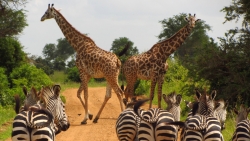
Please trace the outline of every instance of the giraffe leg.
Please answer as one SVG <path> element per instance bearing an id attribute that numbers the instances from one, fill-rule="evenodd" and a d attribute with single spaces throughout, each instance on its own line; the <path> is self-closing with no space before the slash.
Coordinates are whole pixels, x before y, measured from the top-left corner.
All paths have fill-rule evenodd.
<path id="1" fill-rule="evenodd" d="M 161 108 L 161 104 L 162 94 L 162 87 L 164 80 L 164 74 L 160 76 L 159 75 L 158 82 L 158 108 Z"/>
<path id="2" fill-rule="evenodd" d="M 98 120 L 101 114 L 101 113 L 107 102 L 111 97 L 111 90 L 112 90 L 110 85 L 108 84 L 110 83 L 107 83 L 106 90 L 106 94 L 104 100 L 104 102 L 103 102 L 101 107 L 98 112 L 94 120 L 93 119 L 93 123 L 97 123 Z"/>
<path id="3" fill-rule="evenodd" d="M 156 82 L 157 82 L 155 77 L 153 77 L 152 81 L 151 79 L 151 83 L 150 96 L 150 101 L 149 108 L 153 107 L 152 106 L 152 102 L 154 97 L 154 92 L 156 84 Z"/>
<path id="4" fill-rule="evenodd" d="M 80 123 L 83 124 L 87 124 L 87 120 L 89 119 L 91 120 L 93 116 L 89 111 L 87 105 L 88 103 L 86 102 L 88 98 L 88 90 L 87 83 L 90 78 L 91 77 L 87 78 L 89 79 L 81 78 L 81 82 L 82 81 L 79 88 L 77 92 L 77 96 L 79 99 L 81 103 L 84 108 L 85 112 L 85 116 L 82 122 Z M 84 89 L 84 94 L 85 104 L 82 99 L 81 94 Z M 87 82 L 85 81 L 83 80 L 87 80 Z"/>
<path id="5" fill-rule="evenodd" d="M 129 97 L 130 98 L 134 96 L 134 86 L 137 79 L 136 77 L 130 77 L 132 78 L 128 78 L 127 81 L 127 86 L 124 92 L 125 98 L 127 102 Z"/>

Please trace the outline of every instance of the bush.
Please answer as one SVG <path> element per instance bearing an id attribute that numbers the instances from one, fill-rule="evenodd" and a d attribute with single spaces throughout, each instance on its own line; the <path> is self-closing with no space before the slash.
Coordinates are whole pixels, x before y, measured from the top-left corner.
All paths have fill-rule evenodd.
<path id="1" fill-rule="evenodd" d="M 48 86 L 53 84 L 53 83 L 50 78 L 46 75 L 42 69 L 38 69 L 34 66 L 29 64 L 24 64 L 19 67 L 14 69 L 11 73 L 10 75 L 10 79 L 12 83 L 13 84 L 12 89 L 7 92 L 9 98 L 13 99 L 14 94 L 19 94 L 22 100 L 23 98 L 24 100 L 23 90 L 22 92 L 22 87 L 25 86 L 29 89 L 32 87 L 37 88 L 35 89 L 40 90 L 42 86 Z"/>
<path id="2" fill-rule="evenodd" d="M 9 89 L 9 83 L 7 77 L 6 73 L 5 75 L 5 70 L 4 68 L 0 68 L 0 81 L 1 79 L 0 88 L 0 105 L 4 105 L 3 106 L 10 104 L 8 102 L 12 101 L 9 99 L 8 98 L 8 93 L 7 93 Z"/>
<path id="3" fill-rule="evenodd" d="M 75 67 L 69 68 L 66 73 L 67 73 L 67 79 L 72 81 L 75 82 L 81 82 L 78 69 L 75 65 Z"/>

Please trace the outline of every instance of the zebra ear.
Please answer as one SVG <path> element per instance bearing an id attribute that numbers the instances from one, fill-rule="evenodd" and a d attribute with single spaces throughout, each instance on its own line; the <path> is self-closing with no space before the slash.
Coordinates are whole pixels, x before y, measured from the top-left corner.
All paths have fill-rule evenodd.
<path id="1" fill-rule="evenodd" d="M 25 95 L 26 97 L 28 94 L 28 92 L 26 86 L 23 86 L 23 92 Z"/>
<path id="2" fill-rule="evenodd" d="M 194 90 L 196 91 L 196 95 L 197 99 L 200 99 L 201 95 L 201 93 L 197 90 L 199 89 Z"/>
<path id="3" fill-rule="evenodd" d="M 180 104 L 182 99 L 182 95 L 178 94 L 176 97 L 176 104 L 180 105 L 178 104 Z"/>
<path id="4" fill-rule="evenodd" d="M 238 112 L 235 107 L 233 110 L 236 115 L 238 115 Z"/>
<path id="5" fill-rule="evenodd" d="M 60 91 L 61 89 L 60 85 L 55 85 L 53 86 L 54 94 L 58 97 L 60 95 Z"/>
<path id="6" fill-rule="evenodd" d="M 214 100 L 217 94 L 217 91 L 215 90 L 213 90 L 211 94 L 211 99 Z"/>

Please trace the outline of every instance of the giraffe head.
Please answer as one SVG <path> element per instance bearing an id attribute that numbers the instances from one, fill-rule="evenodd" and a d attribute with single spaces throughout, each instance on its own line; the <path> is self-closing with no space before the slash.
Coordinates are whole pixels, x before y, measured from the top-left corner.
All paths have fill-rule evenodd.
<path id="1" fill-rule="evenodd" d="M 41 21 L 43 21 L 47 19 L 50 19 L 55 17 L 54 10 L 54 6 L 53 8 L 54 4 L 53 3 L 50 7 L 50 4 L 48 4 L 48 8 L 43 16 L 42 15 Z"/>
<path id="2" fill-rule="evenodd" d="M 196 23 L 201 19 L 196 19 L 195 15 L 196 17 L 196 15 L 195 13 L 193 17 L 190 13 L 188 18 L 187 16 L 185 19 L 189 24 L 189 27 L 194 28 Z"/>

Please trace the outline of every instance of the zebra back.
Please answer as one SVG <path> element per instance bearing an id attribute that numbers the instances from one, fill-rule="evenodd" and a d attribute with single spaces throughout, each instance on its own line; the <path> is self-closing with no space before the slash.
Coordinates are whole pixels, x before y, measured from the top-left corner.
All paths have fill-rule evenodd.
<path id="1" fill-rule="evenodd" d="M 250 122 L 248 118 L 248 115 L 250 111 L 250 108 L 248 108 L 242 104 L 240 106 L 240 110 L 234 109 L 234 114 L 235 112 L 237 116 L 236 117 L 236 129 L 233 135 L 232 139 L 233 141 L 244 140 L 250 140 Z"/>

